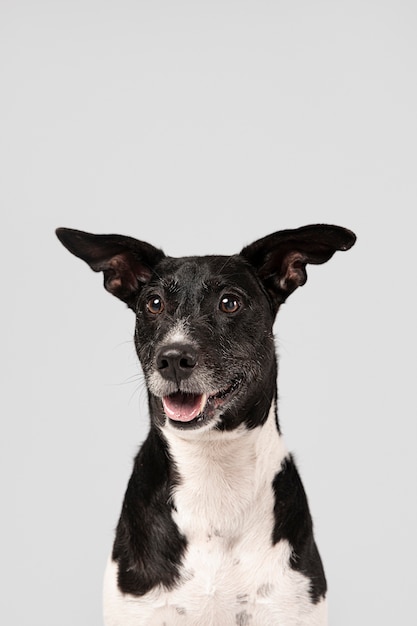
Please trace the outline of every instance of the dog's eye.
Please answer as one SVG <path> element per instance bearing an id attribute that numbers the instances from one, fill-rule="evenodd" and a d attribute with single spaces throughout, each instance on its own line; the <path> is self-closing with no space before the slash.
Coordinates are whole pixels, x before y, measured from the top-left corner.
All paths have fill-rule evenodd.
<path id="1" fill-rule="evenodd" d="M 237 312 L 240 307 L 240 303 L 236 296 L 230 295 L 225 295 L 220 299 L 219 307 L 221 311 L 228 314 Z"/>
<path id="2" fill-rule="evenodd" d="M 148 299 L 147 304 L 147 309 L 151 314 L 156 315 L 162 313 L 165 307 L 164 303 L 161 297 L 156 295 L 153 295 Z"/>

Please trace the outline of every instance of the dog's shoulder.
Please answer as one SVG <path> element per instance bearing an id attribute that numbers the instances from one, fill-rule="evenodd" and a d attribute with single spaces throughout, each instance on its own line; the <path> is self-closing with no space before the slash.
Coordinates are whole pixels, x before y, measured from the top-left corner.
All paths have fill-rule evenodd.
<path id="1" fill-rule="evenodd" d="M 185 537 L 181 534 L 172 517 L 171 489 L 176 480 L 175 470 L 170 460 L 166 444 L 153 427 L 135 458 L 133 470 L 126 492 L 113 546 L 112 559 L 118 562 L 118 585 L 123 592 L 141 596 L 160 584 L 170 587 L 179 576 L 179 566 L 187 544 Z"/>
<path id="2" fill-rule="evenodd" d="M 313 536 L 313 525 L 306 494 L 294 460 L 292 455 L 288 455 L 283 462 L 280 470 L 275 476 L 273 481 L 274 501 L 274 518 L 273 541 L 274 545 L 283 540 L 287 540 L 293 549 L 290 562 L 293 569 L 302 573 L 311 580 L 310 593 L 313 601 L 316 602 L 326 594 L 327 584 L 321 559 Z"/>

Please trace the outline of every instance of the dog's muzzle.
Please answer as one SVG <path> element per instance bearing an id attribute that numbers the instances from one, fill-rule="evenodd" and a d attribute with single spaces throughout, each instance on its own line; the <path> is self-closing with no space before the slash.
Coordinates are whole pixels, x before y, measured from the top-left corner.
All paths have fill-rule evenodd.
<path id="1" fill-rule="evenodd" d="M 188 393 L 179 390 L 184 384 L 193 374 L 198 362 L 198 352 L 192 344 L 174 343 L 161 347 L 156 356 L 156 366 L 159 373 L 164 380 L 175 385 L 178 391 L 162 397 L 165 414 L 172 420 L 180 422 L 190 422 L 203 412 L 205 406 L 207 401 L 207 395 L 204 393 Z"/>
<path id="2" fill-rule="evenodd" d="M 225 403 L 233 397 L 241 385 L 241 379 L 237 379 L 226 388 L 211 394 L 204 393 L 197 394 L 178 392 L 162 397 L 162 401 L 165 413 L 167 417 L 175 422 L 180 423 L 198 422 L 203 420 L 212 418 L 215 414 L 217 410 L 221 409 Z"/>
<path id="3" fill-rule="evenodd" d="M 240 386 L 241 376 L 220 389 L 215 387 L 205 371 L 204 375 L 198 367 L 199 354 L 197 349 L 192 344 L 184 343 L 173 343 L 160 348 L 156 355 L 155 363 L 160 382 L 164 381 L 164 385 L 154 385 L 154 392 L 161 398 L 165 415 L 177 425 L 196 424 L 211 419 L 224 404 L 233 396 Z"/>

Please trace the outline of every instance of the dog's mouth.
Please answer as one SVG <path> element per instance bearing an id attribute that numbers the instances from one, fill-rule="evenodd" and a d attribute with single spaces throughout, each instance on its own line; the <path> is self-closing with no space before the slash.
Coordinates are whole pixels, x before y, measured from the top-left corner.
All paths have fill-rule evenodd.
<path id="1" fill-rule="evenodd" d="M 172 421 L 189 422 L 196 418 L 199 414 L 203 412 L 207 402 L 208 396 L 205 394 L 193 394 L 178 392 L 162 398 L 165 413 Z"/>
<path id="2" fill-rule="evenodd" d="M 179 391 L 162 398 L 163 407 L 166 415 L 169 419 L 178 424 L 188 424 L 192 422 L 197 422 L 204 419 L 204 417 L 211 417 L 215 410 L 219 408 L 234 395 L 241 383 L 241 379 L 237 379 L 228 387 L 213 394 L 208 394 L 204 393 L 198 394 L 187 393 Z"/>

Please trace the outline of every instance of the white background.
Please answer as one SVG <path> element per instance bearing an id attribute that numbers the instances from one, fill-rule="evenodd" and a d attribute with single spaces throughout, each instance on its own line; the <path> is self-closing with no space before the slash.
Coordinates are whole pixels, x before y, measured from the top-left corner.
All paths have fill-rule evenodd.
<path id="1" fill-rule="evenodd" d="M 417 195 L 417 6 L 412 0 L 258 0 L 254 1 L 84 0 L 0 0 L 0 171 L 2 310 L 1 337 L 1 622 L 10 626 L 97 626 L 101 625 L 101 582 L 133 456 L 147 431 L 146 396 L 132 345 L 133 314 L 101 288 L 102 279 L 60 245 L 53 230 L 62 225 L 99 233 L 123 233 L 153 243 L 172 255 L 238 252 L 242 246 L 273 231 L 318 222 L 338 223 L 357 232 L 358 242 L 350 252 L 339 253 L 326 265 L 310 268 L 308 284 L 296 292 L 281 311 L 276 326 L 280 364 L 280 421 L 289 447 L 295 452 L 314 516 L 317 537 L 330 585 L 331 626 L 409 625 L 415 620 L 416 504 L 416 375 L 415 216 Z"/>

